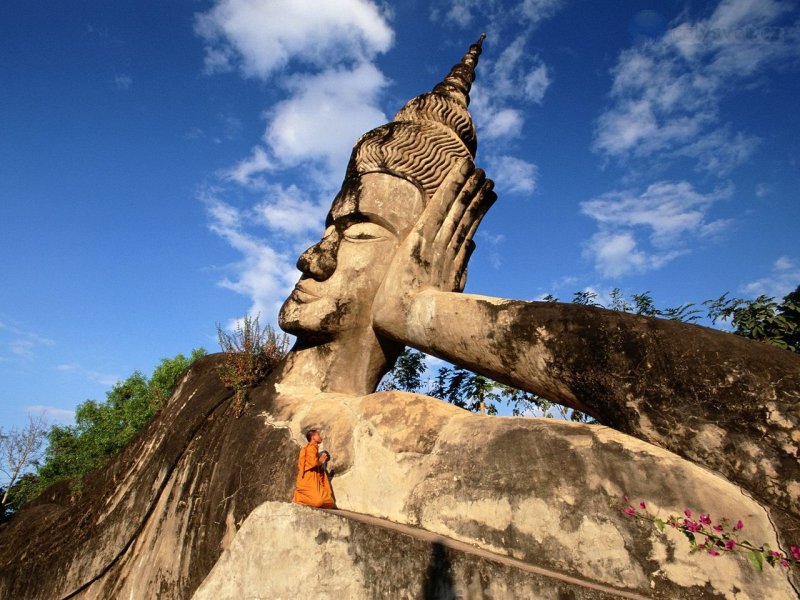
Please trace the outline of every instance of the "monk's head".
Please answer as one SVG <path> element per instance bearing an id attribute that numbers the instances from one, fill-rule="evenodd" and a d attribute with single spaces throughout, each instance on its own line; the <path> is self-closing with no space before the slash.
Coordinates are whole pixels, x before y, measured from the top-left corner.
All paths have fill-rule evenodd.
<path id="1" fill-rule="evenodd" d="M 321 443 L 322 439 L 321 435 L 317 429 L 311 429 L 306 432 L 306 438 L 308 442 L 312 442 Z"/>

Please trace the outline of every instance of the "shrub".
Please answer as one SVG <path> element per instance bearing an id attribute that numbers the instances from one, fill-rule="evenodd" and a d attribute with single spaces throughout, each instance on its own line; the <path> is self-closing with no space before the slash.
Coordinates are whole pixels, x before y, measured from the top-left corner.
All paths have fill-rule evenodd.
<path id="1" fill-rule="evenodd" d="M 243 414 L 247 405 L 246 395 L 248 388 L 252 388 L 262 381 L 287 354 L 290 340 L 286 334 L 278 334 L 269 324 L 261 328 L 259 324 L 259 316 L 251 317 L 247 314 L 236 326 L 233 332 L 228 333 L 217 323 L 218 340 L 224 356 L 223 361 L 216 367 L 221 380 L 226 387 L 235 391 L 234 412 L 237 418 Z"/>

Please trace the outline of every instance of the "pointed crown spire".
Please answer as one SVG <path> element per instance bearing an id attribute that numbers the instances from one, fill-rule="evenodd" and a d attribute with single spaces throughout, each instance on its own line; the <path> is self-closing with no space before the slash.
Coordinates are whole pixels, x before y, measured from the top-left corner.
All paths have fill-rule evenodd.
<path id="1" fill-rule="evenodd" d="M 472 83 L 475 78 L 475 68 L 482 50 L 482 44 L 487 34 L 483 33 L 475 44 L 471 45 L 468 51 L 457 65 L 453 66 L 450 72 L 441 83 L 434 87 L 434 92 L 447 95 L 466 106 L 469 104 L 469 93 Z"/>
<path id="2" fill-rule="evenodd" d="M 395 115 L 393 121 L 429 122 L 438 123 L 452 130 L 467 147 L 474 158 L 477 148 L 477 139 L 474 125 L 467 109 L 471 87 L 475 77 L 475 71 L 486 35 L 482 33 L 477 42 L 472 45 L 459 63 L 453 66 L 447 76 L 429 92 L 413 98 Z"/>
<path id="3" fill-rule="evenodd" d="M 433 90 L 411 99 L 394 117 L 392 122 L 373 129 L 361 136 L 354 147 L 345 177 L 345 184 L 349 181 L 355 182 L 366 173 L 386 173 L 407 179 L 419 187 L 426 202 L 434 195 L 452 168 L 462 160 L 475 157 L 477 146 L 476 130 L 468 110 L 470 88 L 475 77 L 475 70 L 485 35 L 481 35 L 479 40 L 471 46 L 462 59 Z"/>

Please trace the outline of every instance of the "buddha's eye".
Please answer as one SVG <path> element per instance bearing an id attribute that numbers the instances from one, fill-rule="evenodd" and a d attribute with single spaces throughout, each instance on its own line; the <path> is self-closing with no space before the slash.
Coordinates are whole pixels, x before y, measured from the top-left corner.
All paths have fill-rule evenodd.
<path id="1" fill-rule="evenodd" d="M 354 242 L 365 242 L 380 241 L 388 239 L 391 235 L 389 231 L 376 223 L 365 222 L 351 224 L 344 232 L 344 238 L 349 241 Z"/>

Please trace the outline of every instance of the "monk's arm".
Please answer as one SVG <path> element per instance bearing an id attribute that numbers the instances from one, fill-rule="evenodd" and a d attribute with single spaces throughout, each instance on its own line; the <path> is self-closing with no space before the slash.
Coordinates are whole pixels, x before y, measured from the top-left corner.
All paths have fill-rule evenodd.
<path id="1" fill-rule="evenodd" d="M 313 451 L 312 446 L 306 446 L 303 451 L 302 458 L 302 472 L 304 473 L 325 464 L 327 461 L 327 455 L 324 453 L 320 455 Z"/>

